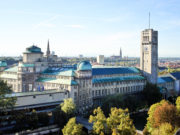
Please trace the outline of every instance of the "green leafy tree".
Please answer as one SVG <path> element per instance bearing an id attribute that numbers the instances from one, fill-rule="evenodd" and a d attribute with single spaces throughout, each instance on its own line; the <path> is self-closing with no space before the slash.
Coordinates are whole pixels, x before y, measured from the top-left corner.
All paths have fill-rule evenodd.
<path id="1" fill-rule="evenodd" d="M 32 110 L 31 114 L 27 115 L 28 120 L 27 121 L 27 122 L 31 129 L 34 129 L 38 127 L 38 116 L 36 110 Z"/>
<path id="2" fill-rule="evenodd" d="M 175 131 L 172 125 L 168 123 L 165 123 L 161 124 L 162 125 L 158 128 L 153 130 L 151 134 L 154 135 L 174 135 Z"/>
<path id="3" fill-rule="evenodd" d="M 111 130 L 113 134 L 126 135 L 134 135 L 136 134 L 136 130 L 133 124 L 133 122 L 130 118 L 129 114 L 128 109 L 122 110 L 124 109 L 111 108 L 111 112 L 108 118 L 107 119 L 107 124 L 108 126 Z"/>
<path id="4" fill-rule="evenodd" d="M 69 116 L 73 116 L 75 112 L 76 107 L 72 99 L 73 98 L 67 98 L 69 99 L 65 99 L 64 102 L 59 106 L 61 106 L 61 110 L 67 114 Z"/>
<path id="5" fill-rule="evenodd" d="M 93 123 L 93 131 L 94 133 L 99 135 L 103 135 L 107 133 L 107 129 L 106 118 L 103 112 L 99 106 L 98 108 L 93 111 L 93 115 L 90 115 L 89 120 L 90 123 Z"/>
<path id="6" fill-rule="evenodd" d="M 13 108 L 15 104 L 17 99 L 15 97 L 11 97 L 10 94 L 12 94 L 13 91 L 12 90 L 10 86 L 8 86 L 8 84 L 2 80 L 0 80 L 0 112 L 3 112 L 7 109 L 11 109 Z M 10 95 L 7 95 L 8 94 Z"/>
<path id="7" fill-rule="evenodd" d="M 144 96 L 144 102 L 145 100 L 148 106 L 149 106 L 155 103 L 160 101 L 162 98 L 162 93 L 161 95 L 160 90 L 157 86 L 157 85 L 149 83 L 147 83 L 142 92 L 143 98 Z"/>
<path id="8" fill-rule="evenodd" d="M 53 114 L 54 122 L 59 125 L 60 129 L 61 127 L 62 129 L 67 122 L 68 121 L 67 118 L 66 114 L 61 110 L 60 106 L 56 107 L 56 108 L 53 112 Z"/>
<path id="9" fill-rule="evenodd" d="M 102 105 L 102 109 L 106 117 L 107 116 L 108 116 L 112 107 L 122 108 L 123 109 L 128 108 L 130 112 L 133 112 L 145 107 L 146 105 L 144 101 L 143 103 L 142 96 L 142 95 L 138 93 L 130 95 L 123 94 L 120 94 L 110 95 L 104 98 Z"/>
<path id="10" fill-rule="evenodd" d="M 23 130 L 27 127 L 27 123 L 28 119 L 27 120 L 28 116 L 26 115 L 27 111 L 28 110 L 22 110 L 17 113 L 16 111 L 13 115 L 13 118 L 16 122 L 15 127 L 15 131 L 19 131 Z"/>
<path id="11" fill-rule="evenodd" d="M 47 126 L 49 123 L 49 117 L 47 113 L 45 112 L 40 112 L 42 113 L 38 113 L 38 120 L 40 124 Z"/>
<path id="12" fill-rule="evenodd" d="M 81 129 L 83 129 L 83 126 L 80 124 L 76 124 L 76 118 L 74 117 L 70 119 L 69 118 L 68 124 L 67 122 L 66 126 L 64 126 L 63 130 L 62 128 L 63 135 L 85 135 L 85 132 Z"/>

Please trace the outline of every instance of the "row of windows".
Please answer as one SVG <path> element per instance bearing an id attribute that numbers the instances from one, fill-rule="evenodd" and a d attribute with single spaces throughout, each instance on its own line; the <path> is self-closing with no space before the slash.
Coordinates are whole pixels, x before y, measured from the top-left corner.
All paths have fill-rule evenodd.
<path id="1" fill-rule="evenodd" d="M 142 85 L 140 85 L 138 86 L 125 87 L 110 89 L 105 89 L 92 91 L 92 95 L 93 97 L 98 96 L 111 95 L 109 94 L 122 93 L 120 94 L 126 93 L 138 91 L 142 90 L 144 86 Z"/>
<path id="2" fill-rule="evenodd" d="M 111 82 L 103 83 L 99 83 L 93 84 L 93 87 L 99 87 L 104 86 L 102 87 L 106 86 L 119 85 L 128 84 L 137 83 L 141 83 L 142 82 L 143 84 L 144 80 L 140 80 L 136 81 L 138 80 L 134 80 L 132 81 L 128 81 L 114 82 L 116 83 Z"/>
<path id="3" fill-rule="evenodd" d="M 70 85 L 61 84 L 47 83 L 42 83 L 44 84 L 38 83 L 36 84 L 42 86 L 46 87 L 59 88 L 64 89 L 68 89 L 68 86 Z"/>
<path id="4" fill-rule="evenodd" d="M 48 75 L 43 75 L 43 77 L 52 78 L 56 77 L 58 79 L 72 79 L 70 77 L 64 76 L 60 76 Z"/>

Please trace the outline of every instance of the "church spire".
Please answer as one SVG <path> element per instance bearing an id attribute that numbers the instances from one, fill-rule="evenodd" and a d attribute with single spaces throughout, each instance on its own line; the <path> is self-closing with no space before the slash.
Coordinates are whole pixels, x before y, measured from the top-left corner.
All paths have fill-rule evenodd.
<path id="1" fill-rule="evenodd" d="M 49 42 L 49 38 L 48 40 L 47 47 L 46 56 L 50 56 L 50 51 Z"/>
<path id="2" fill-rule="evenodd" d="M 120 47 L 120 58 L 122 58 L 122 51 Z"/>

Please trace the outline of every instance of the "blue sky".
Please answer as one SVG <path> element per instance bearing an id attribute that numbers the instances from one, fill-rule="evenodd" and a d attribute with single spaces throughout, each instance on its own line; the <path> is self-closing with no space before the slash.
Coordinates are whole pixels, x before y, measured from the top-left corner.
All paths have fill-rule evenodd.
<path id="1" fill-rule="evenodd" d="M 151 12 L 151 27 L 154 29 L 159 31 L 159 57 L 180 57 L 180 12 L 180 0 L 0 0 L 0 56 L 17 56 L 21 55 L 25 48 L 34 44 L 40 46 L 45 53 L 48 38 L 50 41 L 51 50 L 60 56 L 77 56 L 82 53 L 85 56 L 96 56 L 103 53 L 105 56 L 118 55 L 120 47 L 122 48 L 123 56 L 140 56 L 140 32 L 144 29 L 148 28 L 148 13 Z"/>

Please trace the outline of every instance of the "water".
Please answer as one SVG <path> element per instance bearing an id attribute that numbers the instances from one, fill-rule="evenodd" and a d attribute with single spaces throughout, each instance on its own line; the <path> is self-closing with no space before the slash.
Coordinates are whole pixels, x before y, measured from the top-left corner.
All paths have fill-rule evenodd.
<path id="1" fill-rule="evenodd" d="M 141 130 L 143 130 L 145 125 L 146 125 L 147 121 L 147 116 L 148 118 L 147 112 L 140 112 L 142 113 L 133 114 L 129 117 L 131 117 L 132 120 L 133 118 L 133 122 L 136 128 L 136 129 Z"/>

